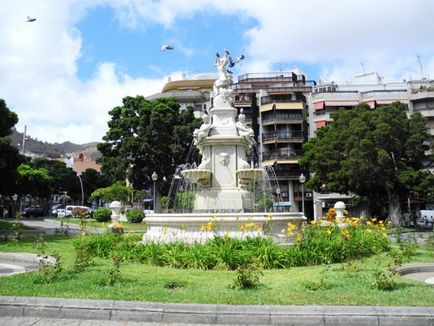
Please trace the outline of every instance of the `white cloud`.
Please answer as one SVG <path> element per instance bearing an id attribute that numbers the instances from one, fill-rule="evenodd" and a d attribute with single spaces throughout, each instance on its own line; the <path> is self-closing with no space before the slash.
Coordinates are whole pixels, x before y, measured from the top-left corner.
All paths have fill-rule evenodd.
<path id="1" fill-rule="evenodd" d="M 212 13 L 216 11 L 229 15 L 236 19 L 252 19 L 258 23 L 245 33 L 244 43 L 246 58 L 239 67 L 241 72 L 266 72 L 279 63 L 286 67 L 292 67 L 295 61 L 320 68 L 319 77 L 326 80 L 346 81 L 362 71 L 362 62 L 366 71 L 376 71 L 389 80 L 418 78 L 422 75 L 415 55 L 420 55 L 425 77 L 434 78 L 434 23 L 431 16 L 434 11 L 434 2 L 429 0 L 367 0 L 363 1 L 331 0 L 326 2 L 319 0 L 292 1 L 278 0 L 256 1 L 202 0 L 190 1 L 168 0 L 159 1 L 147 0 L 43 0 L 18 0 L 14 1 L 3 1 L 0 13 L 0 95 L 20 117 L 19 130 L 27 123 L 30 135 L 43 140 L 59 142 L 69 140 L 80 143 L 99 140 L 106 130 L 107 111 L 120 103 L 123 96 L 140 94 L 149 95 L 160 90 L 166 79 L 133 78 L 125 74 L 120 74 L 115 63 L 100 62 L 97 71 L 89 80 L 84 81 L 77 78 L 77 61 L 81 55 L 83 41 L 76 25 L 90 10 L 103 5 L 112 7 L 120 24 L 133 29 L 145 29 L 151 24 L 159 24 L 169 29 L 176 30 L 178 18 L 192 17 L 199 11 Z M 194 55 L 199 50 L 179 43 L 174 46 L 187 56 Z M 34 23 L 25 23 L 28 14 L 39 19 Z"/>
<path id="2" fill-rule="evenodd" d="M 29 134 L 45 141 L 56 142 L 70 141 L 81 143 L 100 140 L 107 129 L 108 111 L 115 106 L 120 105 L 123 96 L 149 95 L 160 91 L 166 78 L 157 79 L 135 78 L 118 74 L 115 63 L 101 63 L 91 80 L 83 81 L 77 78 L 77 62 L 81 54 L 82 40 L 79 32 L 74 26 L 77 21 L 86 11 L 84 7 L 71 9 L 72 2 L 62 2 L 54 0 L 41 2 L 30 1 L 15 5 L 7 4 L 0 13 L 2 24 L 0 31 L 0 96 L 6 100 L 8 106 L 19 115 L 18 129 L 22 131 L 27 124 Z M 25 23 L 28 14 L 37 18 L 36 23 Z"/>
<path id="3" fill-rule="evenodd" d="M 426 74 L 434 79 L 434 71 L 429 63 L 434 60 L 434 22 L 431 17 L 434 10 L 434 2 L 429 0 L 380 0 L 351 1 L 345 0 L 308 0 L 296 2 L 283 0 L 253 1 L 245 0 L 234 1 L 224 0 L 179 1 L 175 0 L 149 1 L 125 1 L 117 9 L 125 23 L 136 27 L 142 23 L 151 21 L 170 27 L 176 26 L 176 18 L 194 15 L 197 11 L 218 11 L 224 14 L 230 14 L 240 19 L 247 17 L 254 19 L 258 24 L 245 32 L 247 61 L 241 71 L 248 72 L 269 71 L 277 62 L 293 67 L 292 61 L 320 67 L 320 77 L 324 79 L 349 80 L 355 75 L 362 72 L 361 62 L 367 71 L 376 70 L 388 80 L 396 80 L 404 78 L 419 78 L 420 74 L 415 55 L 420 54 L 426 63 Z"/>

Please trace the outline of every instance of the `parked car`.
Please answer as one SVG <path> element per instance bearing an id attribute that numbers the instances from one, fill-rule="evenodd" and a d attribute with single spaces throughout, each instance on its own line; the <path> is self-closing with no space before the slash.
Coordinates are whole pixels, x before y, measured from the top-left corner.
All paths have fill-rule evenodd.
<path id="1" fill-rule="evenodd" d="M 46 215 L 44 210 L 39 206 L 32 206 L 27 208 L 22 212 L 22 216 L 25 217 L 29 218 L 34 217 L 42 217 Z"/>
<path id="2" fill-rule="evenodd" d="M 419 228 L 433 229 L 434 225 L 434 210 L 421 210 L 420 212 L 420 216 L 416 221 L 417 224 Z"/>
<path id="3" fill-rule="evenodd" d="M 56 215 L 54 216 L 59 217 L 65 217 L 66 213 L 66 210 L 64 208 L 60 208 L 56 210 Z"/>
<path id="4" fill-rule="evenodd" d="M 58 215 L 59 211 L 63 209 L 64 211 L 65 207 L 64 205 L 54 205 L 52 208 L 52 212 L 51 212 L 54 217 L 61 217 L 59 216 Z"/>

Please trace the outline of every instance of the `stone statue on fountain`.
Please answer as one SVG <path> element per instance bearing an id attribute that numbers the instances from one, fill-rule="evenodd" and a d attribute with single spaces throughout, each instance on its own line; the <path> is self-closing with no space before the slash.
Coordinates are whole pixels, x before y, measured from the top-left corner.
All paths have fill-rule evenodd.
<path id="1" fill-rule="evenodd" d="M 231 87 L 233 84 L 233 72 L 227 69 L 234 67 L 236 63 L 237 63 L 244 59 L 244 54 L 237 57 L 235 61 L 231 58 L 228 50 L 225 50 L 222 58 L 219 53 L 216 54 L 215 65 L 219 73 L 219 78 L 215 82 L 213 88 L 215 98 L 221 99 L 224 104 L 231 100 L 234 93 L 233 89 Z"/>
<path id="2" fill-rule="evenodd" d="M 246 121 L 246 117 L 243 113 L 243 108 L 242 110 L 241 108 L 239 116 L 238 114 L 238 120 L 235 125 L 237 129 L 239 135 L 248 141 L 251 147 L 256 143 L 254 137 L 254 132 L 252 128 L 248 127 L 245 121 Z"/>
<path id="3" fill-rule="evenodd" d="M 204 138 L 208 136 L 212 126 L 212 123 L 210 118 L 208 114 L 204 112 L 203 116 L 202 117 L 202 122 L 203 122 L 199 129 L 195 129 L 193 133 L 193 141 L 194 145 L 198 145 L 199 142 Z"/>

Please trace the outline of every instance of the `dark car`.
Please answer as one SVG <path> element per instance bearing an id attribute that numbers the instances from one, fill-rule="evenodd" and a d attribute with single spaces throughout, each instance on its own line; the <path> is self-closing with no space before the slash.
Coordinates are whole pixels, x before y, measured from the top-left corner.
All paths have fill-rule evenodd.
<path id="1" fill-rule="evenodd" d="M 39 206 L 32 206 L 25 209 L 22 214 L 23 217 L 42 217 L 46 215 L 43 209 Z"/>

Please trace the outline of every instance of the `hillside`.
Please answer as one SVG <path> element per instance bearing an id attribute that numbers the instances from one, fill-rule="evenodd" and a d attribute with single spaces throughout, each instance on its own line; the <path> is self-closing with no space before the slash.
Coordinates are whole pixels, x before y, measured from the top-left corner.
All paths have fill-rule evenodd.
<path id="1" fill-rule="evenodd" d="M 96 147 L 97 142 L 88 143 L 80 145 L 69 142 L 69 141 L 61 143 L 53 143 L 43 142 L 28 135 L 26 136 L 25 149 L 26 153 L 32 153 L 38 156 L 45 156 L 51 158 L 56 158 L 65 156 L 65 155 L 77 152 L 82 152 L 87 154 L 87 156 L 95 160 L 101 156 L 99 152 Z M 21 151 L 21 147 L 23 135 L 24 134 L 14 130 L 12 136 L 12 140 L 11 145 L 17 148 Z"/>

